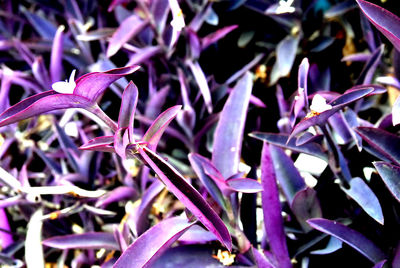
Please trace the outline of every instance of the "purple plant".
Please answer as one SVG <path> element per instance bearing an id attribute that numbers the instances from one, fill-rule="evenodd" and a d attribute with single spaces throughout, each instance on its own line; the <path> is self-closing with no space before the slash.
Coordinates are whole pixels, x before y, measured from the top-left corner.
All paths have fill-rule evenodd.
<path id="1" fill-rule="evenodd" d="M 137 1 L 115 0 L 104 3 L 97 1 L 6 1 L 1 2 L 0 31 L 1 66 L 0 71 L 0 219 L 1 265 L 16 267 L 88 266 L 115 267 L 276 267 L 302 267 L 355 266 L 400 267 L 400 238 L 397 234 L 400 195 L 399 78 L 400 20 L 388 3 L 382 7 L 366 1 L 293 1 L 257 0 L 221 2 L 162 0 Z"/>

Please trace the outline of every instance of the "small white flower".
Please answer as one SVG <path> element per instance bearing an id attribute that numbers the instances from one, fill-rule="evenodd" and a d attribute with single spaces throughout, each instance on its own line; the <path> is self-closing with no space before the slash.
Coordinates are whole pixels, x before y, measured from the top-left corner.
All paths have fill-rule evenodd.
<path id="1" fill-rule="evenodd" d="M 52 84 L 52 89 L 57 92 L 59 93 L 66 94 L 72 94 L 76 86 L 75 80 L 75 76 L 76 70 L 73 70 L 70 76 L 69 81 L 62 81 L 56 82 Z"/>
<path id="2" fill-rule="evenodd" d="M 328 110 L 332 109 L 332 105 L 327 104 L 325 98 L 318 94 L 316 94 L 313 99 L 310 108 L 310 110 L 317 113 L 321 113 Z"/>
<path id="3" fill-rule="evenodd" d="M 279 0 L 279 5 L 276 10 L 275 13 L 278 14 L 287 13 L 291 13 L 295 12 L 295 8 L 291 6 L 294 0 L 286 0 L 288 1 L 281 0 L 280 2 Z"/>

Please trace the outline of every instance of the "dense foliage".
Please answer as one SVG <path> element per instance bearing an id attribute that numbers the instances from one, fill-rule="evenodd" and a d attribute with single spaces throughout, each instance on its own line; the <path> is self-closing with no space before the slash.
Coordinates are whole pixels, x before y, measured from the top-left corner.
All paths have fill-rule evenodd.
<path id="1" fill-rule="evenodd" d="M 0 214 L 1 267 L 195 267 L 338 267 L 400 267 L 400 182 L 400 93 L 400 20 L 390 0 L 373 3 L 362 0 L 232 0 L 228 1 L 126 0 L 98 1 L 70 0 L 53 1 L 37 0 L 15 1 L 0 1 Z"/>

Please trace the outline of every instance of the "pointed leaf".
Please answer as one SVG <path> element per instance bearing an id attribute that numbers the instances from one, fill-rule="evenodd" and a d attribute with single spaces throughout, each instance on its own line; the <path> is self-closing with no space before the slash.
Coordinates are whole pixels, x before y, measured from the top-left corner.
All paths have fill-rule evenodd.
<path id="1" fill-rule="evenodd" d="M 295 152 L 299 152 L 308 154 L 314 156 L 318 157 L 326 161 L 328 160 L 327 154 L 323 150 L 321 146 L 318 143 L 312 142 L 300 145 L 296 145 L 296 141 L 292 140 L 288 141 L 288 135 L 286 134 L 267 133 L 261 132 L 252 132 L 249 136 L 269 143 L 280 147 L 282 148 L 289 149 Z"/>
<path id="2" fill-rule="evenodd" d="M 400 162 L 400 138 L 397 136 L 391 133 L 381 129 L 370 127 L 357 127 L 356 131 L 362 138 L 365 141 L 375 150 L 392 161 L 399 164 Z"/>
<path id="3" fill-rule="evenodd" d="M 79 96 L 70 94 L 57 94 L 52 90 L 50 91 L 44 92 L 33 96 L 22 101 L 14 105 L 5 111 L 0 115 L 0 127 L 26 119 L 35 116 L 45 113 L 60 109 L 75 108 L 85 108 L 87 109 L 95 105 L 92 101 L 84 97 Z"/>
<path id="4" fill-rule="evenodd" d="M 287 247 L 284 229 L 281 206 L 279 198 L 279 190 L 277 184 L 273 162 L 270 151 L 270 146 L 264 142 L 261 158 L 261 181 L 263 188 L 261 195 L 265 229 L 270 246 L 272 252 L 275 256 L 279 267 L 287 268 L 292 267 Z"/>
<path id="5" fill-rule="evenodd" d="M 175 217 L 162 221 L 154 226 L 135 240 L 133 244 L 128 247 L 126 251 L 125 250 L 113 267 L 116 268 L 123 268 L 127 267 L 136 268 L 148 267 L 166 250 L 189 228 L 195 223 L 189 223 L 186 219 Z"/>
<path id="6" fill-rule="evenodd" d="M 104 92 L 110 84 L 119 79 L 127 75 L 131 74 L 141 67 L 134 65 L 132 66 L 114 69 L 104 72 L 93 72 L 82 76 L 76 80 L 76 86 L 74 90 L 73 94 L 81 96 L 93 101 L 96 101 Z"/>
<path id="7" fill-rule="evenodd" d="M 95 205 L 97 207 L 106 207 L 108 204 L 129 198 L 130 199 L 132 200 L 136 198 L 134 198 L 137 194 L 136 190 L 131 187 L 125 186 L 119 186 L 111 191 L 104 195 L 99 198 Z"/>
<path id="8" fill-rule="evenodd" d="M 209 165 L 210 166 L 212 165 L 211 161 L 204 157 L 196 153 L 190 153 L 188 158 L 193 169 L 197 176 L 200 180 L 209 193 L 214 199 L 223 209 L 227 210 L 227 205 L 223 195 L 220 188 L 218 186 L 220 185 L 214 181 L 212 177 L 208 176 L 205 165 Z"/>
<path id="9" fill-rule="evenodd" d="M 141 31 L 147 25 L 147 21 L 143 20 L 137 15 L 133 14 L 120 23 L 118 28 L 112 36 L 109 43 L 106 54 L 108 58 L 117 53 L 120 48 L 131 39 Z"/>
<path id="10" fill-rule="evenodd" d="M 238 27 L 238 25 L 230 25 L 232 26 L 227 26 L 216 31 L 202 38 L 201 43 L 203 51 L 206 48 L 216 42 L 222 38 L 223 38 L 232 31 Z"/>
<path id="11" fill-rule="evenodd" d="M 324 249 L 315 250 L 310 252 L 311 254 L 318 255 L 323 255 L 332 253 L 336 251 L 341 248 L 342 248 L 342 241 L 333 236 L 332 235 L 328 243 Z"/>
<path id="12" fill-rule="evenodd" d="M 378 199 L 374 193 L 366 183 L 360 177 L 356 177 L 350 180 L 350 189 L 342 188 L 344 192 L 360 205 L 363 210 L 375 220 L 379 223 L 383 225 L 384 219 L 381 206 Z"/>
<path id="13" fill-rule="evenodd" d="M 257 181 L 253 179 L 245 178 L 231 178 L 233 179 L 229 179 L 226 181 L 229 187 L 238 192 L 249 193 L 255 193 L 263 191 L 263 188 L 261 184 Z"/>
<path id="14" fill-rule="evenodd" d="M 151 150 L 145 147 L 139 147 L 138 151 L 143 159 L 156 173 L 169 190 L 200 220 L 208 230 L 215 234 L 221 243 L 230 250 L 232 249 L 232 241 L 228 229 L 216 213 L 208 204 L 194 187 L 187 182 L 184 178 L 177 170 Z"/>
<path id="15" fill-rule="evenodd" d="M 119 247 L 112 233 L 94 232 L 87 232 L 89 233 L 67 235 L 59 236 L 52 237 L 43 241 L 43 245 L 50 247 L 61 249 L 101 249 L 101 248 L 113 250 L 119 250 Z"/>
<path id="16" fill-rule="evenodd" d="M 361 9 L 364 14 L 372 24 L 374 24 L 381 33 L 386 36 L 397 50 L 400 51 L 400 18 L 388 11 L 379 6 L 363 0 L 356 0 Z"/>
<path id="17" fill-rule="evenodd" d="M 210 90 L 206 77 L 201 67 L 197 61 L 193 62 L 189 61 L 187 62 L 197 83 L 204 100 L 204 102 L 206 106 L 209 113 L 211 114 L 213 109 Z"/>
<path id="18" fill-rule="evenodd" d="M 272 145 L 270 148 L 270 154 L 272 158 L 275 170 L 276 176 L 283 191 L 290 204 L 292 204 L 294 198 L 298 192 L 303 190 L 306 186 L 304 180 L 297 169 L 294 165 L 293 160 L 280 148 Z"/>
<path id="19" fill-rule="evenodd" d="M 384 162 L 373 162 L 374 165 L 385 184 L 386 186 L 395 198 L 400 202 L 400 168 L 399 166 Z"/>
<path id="20" fill-rule="evenodd" d="M 59 26 L 54 37 L 51 52 L 50 68 L 50 72 L 51 82 L 54 83 L 61 80 L 61 75 L 63 72 L 62 64 L 63 52 L 63 40 L 64 36 L 63 32 L 65 28 L 64 26 Z"/>
<path id="21" fill-rule="evenodd" d="M 307 221 L 312 227 L 322 232 L 326 233 L 335 237 L 346 243 L 358 251 L 370 260 L 375 263 L 385 259 L 385 254 L 375 244 L 360 233 L 338 222 L 320 218 L 312 219 Z"/>
<path id="22" fill-rule="evenodd" d="M 88 141 L 88 142 L 79 147 L 80 150 L 95 150 L 99 149 L 101 152 L 103 148 L 108 148 L 113 152 L 114 152 L 114 148 L 113 146 L 109 146 L 114 142 L 114 136 L 101 136 Z"/>
<path id="23" fill-rule="evenodd" d="M 215 166 L 222 174 L 226 178 L 230 177 L 238 172 L 238 167 L 240 159 L 243 136 L 244 129 L 249 102 L 253 85 L 252 75 L 248 72 L 238 81 L 235 87 L 225 104 L 221 113 L 214 135 L 214 140 L 212 156 L 212 161 Z"/>
<path id="24" fill-rule="evenodd" d="M 166 110 L 157 117 L 153 122 L 144 135 L 142 139 L 142 141 L 148 142 L 148 147 L 153 150 L 155 150 L 160 139 L 165 130 L 180 110 L 182 106 L 180 105 L 176 105 Z"/>
<path id="25" fill-rule="evenodd" d="M 118 127 L 121 128 L 128 128 L 129 134 L 130 139 L 133 141 L 133 134 L 134 114 L 135 112 L 138 99 L 138 90 L 134 83 L 131 81 L 125 89 L 122 96 L 121 101 L 121 105 L 119 113 L 118 123 Z"/>

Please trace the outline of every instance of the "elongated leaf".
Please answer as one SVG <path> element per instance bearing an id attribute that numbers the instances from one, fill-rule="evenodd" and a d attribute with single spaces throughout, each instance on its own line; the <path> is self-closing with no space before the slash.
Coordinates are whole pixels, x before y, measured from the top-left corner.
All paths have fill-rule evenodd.
<path id="1" fill-rule="evenodd" d="M 77 249 L 75 248 L 84 249 L 101 249 L 101 248 L 113 250 L 119 250 L 119 247 L 112 233 L 92 232 L 81 234 L 77 234 L 58 236 L 52 237 L 43 241 L 43 245 L 50 247 L 61 249 Z"/>
<path id="2" fill-rule="evenodd" d="M 222 174 L 226 178 L 230 177 L 238 172 L 238 167 L 240 159 L 243 135 L 246 117 L 253 84 L 252 75 L 248 72 L 238 81 L 234 89 L 228 98 L 221 113 L 214 135 L 214 140 L 212 156 L 212 161 L 215 166 Z"/>
<path id="3" fill-rule="evenodd" d="M 64 36 L 63 32 L 65 28 L 64 26 L 59 26 L 54 37 L 52 46 L 51 55 L 50 68 L 50 72 L 51 82 L 53 83 L 57 82 L 61 80 L 61 75 L 63 72 L 62 64 L 63 52 L 63 40 Z"/>
<path id="4" fill-rule="evenodd" d="M 92 101 L 96 101 L 104 92 L 110 84 L 119 79 L 125 76 L 133 73 L 141 67 L 134 65 L 131 66 L 114 69 L 104 72 L 93 72 L 82 76 L 76 80 L 76 86 L 73 93 L 74 95 L 78 95 L 86 98 Z"/>
<path id="5" fill-rule="evenodd" d="M 208 84 L 206 77 L 198 62 L 194 62 L 188 61 L 188 64 L 197 83 L 204 100 L 204 102 L 206 106 L 209 113 L 211 114 L 213 109 L 210 90 Z"/>
<path id="6" fill-rule="evenodd" d="M 399 166 L 384 162 L 373 162 L 374 165 L 385 184 L 386 186 L 395 198 L 400 202 L 400 168 Z"/>
<path id="7" fill-rule="evenodd" d="M 253 247 L 251 247 L 252 251 L 257 267 L 268 268 L 275 268 L 275 266 L 267 259 L 265 255 Z"/>
<path id="8" fill-rule="evenodd" d="M 381 129 L 369 127 L 357 127 L 356 131 L 362 138 L 365 141 L 370 145 L 371 145 L 372 149 L 378 151 L 378 152 L 392 161 L 399 164 L 400 162 L 400 138 L 393 134 Z"/>
<path id="9" fill-rule="evenodd" d="M 384 50 L 384 46 L 382 45 L 375 50 L 366 64 L 359 77 L 356 84 L 370 84 L 377 67 L 380 62 L 381 57 L 383 54 Z"/>
<path id="10" fill-rule="evenodd" d="M 100 136 L 102 137 L 97 137 L 91 140 L 79 147 L 80 150 L 94 150 L 101 149 L 110 145 L 114 142 L 114 136 Z M 114 147 L 112 146 L 110 146 L 110 150 L 114 151 Z"/>
<path id="11" fill-rule="evenodd" d="M 132 142 L 133 140 L 133 134 L 134 114 L 135 112 L 138 99 L 138 90 L 136 86 L 134 85 L 132 81 L 131 81 L 125 89 L 122 96 L 121 103 L 120 112 L 119 110 L 118 127 L 121 128 L 128 128 L 129 137 Z"/>
<path id="12" fill-rule="evenodd" d="M 272 158 L 275 170 L 276 176 L 284 193 L 288 200 L 291 205 L 294 198 L 297 193 L 302 190 L 306 187 L 304 180 L 297 169 L 294 165 L 293 160 L 287 155 L 285 153 L 281 148 L 274 146 L 269 147 L 270 154 Z"/>
<path id="13" fill-rule="evenodd" d="M 216 31 L 204 37 L 201 41 L 202 49 L 204 49 L 216 42 L 222 38 L 223 38 L 232 31 L 238 27 L 238 25 L 230 25 L 232 26 L 227 26 Z"/>
<path id="14" fill-rule="evenodd" d="M 70 94 L 53 94 L 56 92 L 52 90 L 43 93 L 35 95 L 30 98 L 24 100 L 12 106 L 0 115 L 0 127 L 26 119 L 35 116 L 52 111 L 61 109 L 74 108 L 88 108 L 95 105 L 92 101 L 84 97 L 79 96 Z"/>
<path id="15" fill-rule="evenodd" d="M 286 149 L 289 149 L 295 152 L 299 152 L 308 154 L 314 156 L 318 157 L 326 161 L 328 160 L 327 155 L 319 144 L 314 142 L 310 142 L 306 144 L 296 145 L 296 141 L 292 140 L 288 140 L 289 135 L 285 134 L 266 133 L 262 132 L 252 132 L 249 136 L 269 143 Z"/>
<path id="16" fill-rule="evenodd" d="M 311 254 L 322 255 L 328 254 L 336 251 L 341 248 L 342 248 L 342 241 L 333 236 L 332 235 L 328 243 L 325 248 L 317 250 L 312 251 L 310 252 Z"/>
<path id="17" fill-rule="evenodd" d="M 294 108 L 294 115 L 293 124 L 298 115 L 302 109 L 306 106 L 308 106 L 308 96 L 307 79 L 309 70 L 309 66 L 310 66 L 307 58 L 304 58 L 301 63 L 299 67 L 298 76 L 298 97 L 295 101 Z"/>
<path id="18" fill-rule="evenodd" d="M 195 223 L 189 223 L 186 219 L 175 217 L 162 221 L 154 226 L 135 240 L 133 244 L 128 247 L 117 261 L 113 267 L 116 268 L 123 268 L 127 267 L 136 268 L 143 268 L 148 267 L 166 250 L 189 228 Z"/>
<path id="19" fill-rule="evenodd" d="M 376 5 L 366 1 L 362 0 L 356 0 L 362 11 L 369 21 L 376 26 L 379 31 L 388 38 L 396 49 L 400 52 L 400 18 L 388 11 Z"/>
<path id="20" fill-rule="evenodd" d="M 270 151 L 270 146 L 264 142 L 261 158 L 261 182 L 264 190 L 261 194 L 265 229 L 271 250 L 275 257 L 279 267 L 287 268 L 292 267 L 287 247 L 282 216 L 282 211 L 279 196 L 279 190 L 277 184 L 273 162 Z"/>
<path id="21" fill-rule="evenodd" d="M 233 179 L 229 179 L 226 181 L 229 187 L 238 192 L 249 193 L 255 193 L 263 191 L 263 188 L 261 184 L 257 181 L 253 179 L 245 178 L 231 178 Z"/>
<path id="22" fill-rule="evenodd" d="M 151 150 L 145 147 L 139 147 L 138 151 L 144 162 L 148 164 L 156 173 L 169 190 L 200 220 L 208 230 L 215 234 L 222 244 L 230 250 L 232 249 L 232 244 L 229 232 L 226 226 L 215 212 L 207 203 L 194 187 L 189 184 L 177 170 Z"/>
<path id="23" fill-rule="evenodd" d="M 169 124 L 175 117 L 180 110 L 182 106 L 180 105 L 176 105 L 166 110 L 157 117 L 153 122 L 144 135 L 142 139 L 142 141 L 148 142 L 148 147 L 153 150 L 155 150 L 160 139 L 162 135 L 168 126 Z"/>
<path id="24" fill-rule="evenodd" d="M 115 202 L 126 199 L 134 199 L 135 195 L 137 195 L 137 192 L 132 187 L 124 186 L 120 186 L 111 191 L 99 198 L 99 200 L 95 203 L 96 207 L 105 207 L 109 204 Z"/>
<path id="25" fill-rule="evenodd" d="M 192 167 L 197 176 L 205 187 L 209 193 L 214 199 L 223 209 L 227 210 L 227 205 L 224 197 L 217 183 L 211 177 L 207 175 L 207 171 L 205 169 L 204 165 L 212 165 L 211 161 L 204 157 L 198 154 L 194 153 L 190 153 L 188 157 Z"/>
<path id="26" fill-rule="evenodd" d="M 374 193 L 366 183 L 359 177 L 354 177 L 350 182 L 350 189 L 343 188 L 343 191 L 359 204 L 363 210 L 375 220 L 383 225 L 384 219 L 381 206 L 378 199 Z"/>
<path id="27" fill-rule="evenodd" d="M 282 77 L 286 76 L 290 73 L 296 54 L 298 45 L 300 38 L 299 36 L 289 35 L 281 41 L 278 45 L 276 49 L 276 61 L 271 72 L 270 85 L 274 84 Z"/>
<path id="28" fill-rule="evenodd" d="M 23 188 L 22 187 L 21 183 L 18 179 L 11 175 L 11 174 L 1 167 L 0 168 L 0 181 L 2 185 L 5 185 L 9 187 L 14 190 L 19 191 Z"/>
<path id="29" fill-rule="evenodd" d="M 374 263 L 376 263 L 384 259 L 385 259 L 385 254 L 370 240 L 360 233 L 338 222 L 320 218 L 312 219 L 307 221 L 312 227 L 322 232 L 326 233 L 335 237 L 346 243 L 358 251 Z"/>
<path id="30" fill-rule="evenodd" d="M 296 193 L 296 194 L 291 205 L 292 210 L 300 224 L 305 231 L 310 231 L 311 227 L 307 224 L 306 220 L 313 218 L 320 217 L 322 216 L 322 212 L 319 201 L 317 196 L 317 192 L 311 188 L 308 187 L 304 189 Z"/>
<path id="31" fill-rule="evenodd" d="M 338 111 L 351 103 L 364 97 L 369 94 L 374 92 L 374 88 L 368 88 L 358 88 L 350 91 L 336 98 L 329 103 L 332 107 L 332 108 L 316 115 L 302 119 L 293 129 L 289 137 L 289 140 L 296 135 L 312 126 L 317 125 L 321 125 L 325 124 L 329 117 L 336 113 Z"/>
<path id="32" fill-rule="evenodd" d="M 136 35 L 147 25 L 147 21 L 142 20 L 139 16 L 133 14 L 127 18 L 123 21 L 122 21 L 120 25 L 111 38 L 106 53 L 107 57 L 110 57 L 117 53 L 120 48 L 131 39 Z"/>

